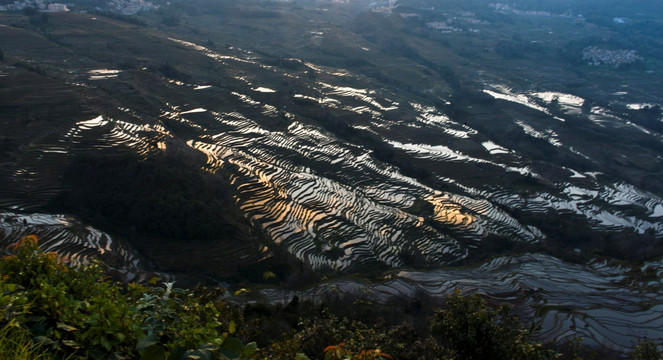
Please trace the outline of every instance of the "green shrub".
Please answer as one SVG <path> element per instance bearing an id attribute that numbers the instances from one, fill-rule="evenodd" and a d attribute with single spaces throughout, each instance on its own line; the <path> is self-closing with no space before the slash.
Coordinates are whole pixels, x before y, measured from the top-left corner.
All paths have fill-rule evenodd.
<path id="1" fill-rule="evenodd" d="M 324 351 L 324 360 L 376 360 L 389 359 L 393 358 L 390 355 L 383 353 L 379 350 L 363 350 L 355 354 L 349 351 L 344 348 L 344 344 L 340 344 L 326 347 Z"/>
<path id="2" fill-rule="evenodd" d="M 658 349 L 657 345 L 654 341 L 645 339 L 639 342 L 636 346 L 631 354 L 631 360 L 658 360 L 662 358 L 661 353 Z"/>
<path id="3" fill-rule="evenodd" d="M 381 322 L 369 325 L 359 320 L 336 316 L 323 307 L 320 311 L 314 313 L 302 314 L 299 321 L 291 331 L 286 331 L 282 338 L 276 341 L 271 341 L 271 347 L 264 355 L 274 359 L 291 360 L 299 353 L 307 354 L 311 359 L 328 359 L 330 355 L 321 353 L 322 349 L 337 349 L 332 353 L 348 355 L 351 360 L 356 355 L 371 359 L 377 352 L 366 349 L 379 349 L 380 354 L 388 354 L 396 359 L 432 359 L 449 358 L 450 353 L 436 342 L 432 337 L 422 336 L 409 324 L 389 326 Z M 266 313 L 262 316 L 271 319 L 283 316 L 284 311 L 274 313 Z M 329 343 L 342 345 L 329 347 Z M 282 327 L 284 321 L 279 321 Z M 257 327 L 262 325 L 254 323 Z M 353 306 L 358 306 L 356 301 Z"/>
<path id="4" fill-rule="evenodd" d="M 477 295 L 462 296 L 458 289 L 446 298 L 445 308 L 436 311 L 431 323 L 431 332 L 438 337 L 443 344 L 455 353 L 456 358 L 472 360 L 483 359 L 548 359 L 554 356 L 552 352 L 546 349 L 539 343 L 533 341 L 532 336 L 536 329 L 525 327 L 512 312 L 511 306 L 503 305 L 496 309 L 489 307 L 486 301 Z"/>
<path id="5" fill-rule="evenodd" d="M 228 326 L 228 332 L 221 331 L 223 303 L 202 300 L 187 290 L 174 289 L 170 283 L 163 288 L 149 288 L 133 284 L 126 286 L 108 280 L 101 265 L 94 263 L 73 266 L 55 253 L 44 253 L 39 250 L 36 236 L 28 236 L 12 247 L 13 254 L 0 259 L 0 325 L 13 330 L 2 339 L 30 351 L 36 348 L 31 344 L 38 344 L 52 355 L 99 359 L 251 359 L 258 348 L 255 343 L 245 345 L 232 335 L 235 326 Z"/>
<path id="6" fill-rule="evenodd" d="M 50 360 L 54 358 L 44 350 L 39 348 L 30 338 L 29 332 L 21 327 L 16 321 L 10 321 L 0 328 L 0 360 Z"/>
<path id="7" fill-rule="evenodd" d="M 28 236 L 14 246 L 15 254 L 4 258 L 0 262 L 0 272 L 3 276 L 4 286 L 19 289 L 20 298 L 27 298 L 26 307 L 16 319 L 33 334 L 35 342 L 40 343 L 56 352 L 75 353 L 87 356 L 100 357 L 104 354 L 112 353 L 118 356 L 127 356 L 133 353 L 135 346 L 131 339 L 140 331 L 133 320 L 134 314 L 131 303 L 138 298 L 138 293 L 130 288 L 124 289 L 120 285 L 106 281 L 103 269 L 96 263 L 74 267 L 70 266 L 55 253 L 43 253 L 39 251 L 36 236 Z"/>

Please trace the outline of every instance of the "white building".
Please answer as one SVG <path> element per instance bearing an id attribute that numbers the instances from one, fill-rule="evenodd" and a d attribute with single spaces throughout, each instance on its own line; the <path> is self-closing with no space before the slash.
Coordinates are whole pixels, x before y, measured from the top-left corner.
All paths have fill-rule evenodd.
<path id="1" fill-rule="evenodd" d="M 69 10 L 66 4 L 57 3 L 53 3 L 48 5 L 48 11 L 53 12 L 65 12 L 69 11 Z"/>

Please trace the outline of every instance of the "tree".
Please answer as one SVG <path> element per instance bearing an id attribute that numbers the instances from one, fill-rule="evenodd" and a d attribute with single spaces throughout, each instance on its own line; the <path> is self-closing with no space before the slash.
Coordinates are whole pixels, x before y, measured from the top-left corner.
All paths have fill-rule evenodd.
<path id="1" fill-rule="evenodd" d="M 174 288 L 172 283 L 166 283 L 164 287 L 151 288 L 134 284 L 120 284 L 108 279 L 102 265 L 93 260 L 86 264 L 73 264 L 54 252 L 44 253 L 39 249 L 37 236 L 31 235 L 8 247 L 9 256 L 0 257 L 0 359 L 159 359 L 229 359 L 242 360 L 255 359 L 256 343 L 244 344 L 233 335 L 236 331 L 235 321 L 224 318 L 230 311 L 223 302 L 216 302 L 211 298 L 204 299 L 186 290 Z M 7 353 L 12 346 L 10 340 L 18 340 L 20 347 L 27 350 L 27 356 L 12 356 L 18 352 Z M 33 343 L 42 345 L 35 351 L 44 351 L 44 357 L 32 350 Z"/>
<path id="2" fill-rule="evenodd" d="M 552 358 L 553 353 L 531 339 L 536 328 L 526 328 L 512 312 L 511 306 L 505 305 L 495 308 L 488 306 L 487 302 L 478 295 L 462 296 L 459 290 L 446 297 L 446 304 L 444 308 L 435 312 L 431 325 L 431 333 L 440 339 L 443 345 L 454 352 L 456 358 L 472 360 L 485 359 L 545 359 Z"/>
<path id="3" fill-rule="evenodd" d="M 34 7 L 27 7 L 23 9 L 23 14 L 27 16 L 36 16 L 38 13 L 38 9 Z"/>
<path id="4" fill-rule="evenodd" d="M 162 23 L 167 26 L 175 27 L 180 25 L 180 19 L 179 17 L 174 15 L 169 15 L 171 16 L 167 16 L 162 19 Z"/>
<path id="5" fill-rule="evenodd" d="M 31 24 L 41 27 L 48 23 L 49 19 L 49 15 L 47 13 L 43 13 L 39 14 L 38 12 L 38 14 L 31 16 L 29 16 L 29 20 Z"/>
<path id="6" fill-rule="evenodd" d="M 631 354 L 631 359 L 636 360 L 658 360 L 662 358 L 661 354 L 662 355 L 654 341 L 646 339 L 638 343 Z"/>

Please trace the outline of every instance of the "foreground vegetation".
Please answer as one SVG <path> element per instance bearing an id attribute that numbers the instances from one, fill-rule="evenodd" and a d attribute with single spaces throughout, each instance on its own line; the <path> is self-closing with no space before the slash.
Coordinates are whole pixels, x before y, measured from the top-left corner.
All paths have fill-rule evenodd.
<path id="1" fill-rule="evenodd" d="M 28 236 L 10 248 L 11 254 L 0 259 L 0 359 L 326 359 L 556 359 L 559 354 L 533 339 L 535 327 L 526 328 L 505 304 L 495 309 L 478 296 L 463 297 L 459 292 L 449 295 L 443 307 L 433 311 L 426 324 L 419 321 L 394 324 L 381 319 L 389 319 L 366 300 L 358 300 L 350 307 L 345 306 L 346 317 L 324 305 L 300 302 L 295 298 L 287 305 L 252 304 L 242 307 L 223 299 L 224 290 L 199 287 L 194 290 L 176 289 L 171 282 L 163 286 L 123 285 L 107 278 L 100 264 L 74 265 L 56 254 L 39 252 L 36 236 Z M 652 341 L 645 341 L 633 353 L 633 359 L 658 359 L 660 354 Z M 399 304 L 401 310 L 419 319 L 422 303 Z"/>

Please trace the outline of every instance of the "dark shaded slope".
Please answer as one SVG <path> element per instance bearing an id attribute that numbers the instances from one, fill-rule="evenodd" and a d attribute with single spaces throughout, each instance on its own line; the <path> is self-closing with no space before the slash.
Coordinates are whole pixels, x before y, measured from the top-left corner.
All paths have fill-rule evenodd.
<path id="1" fill-rule="evenodd" d="M 180 71 L 152 54 L 163 54 L 159 47 L 162 41 L 171 42 L 161 34 L 155 37 L 149 32 L 135 32 L 136 26 L 100 17 L 71 14 L 52 14 L 48 36 L 43 36 L 32 29 L 3 26 L 0 36 L 10 47 L 0 70 L 1 116 L 0 206 L 13 209 L 77 214 L 88 223 L 128 241 L 146 255 L 157 268 L 174 272 L 187 272 L 200 281 L 206 276 L 259 280 L 266 267 L 280 267 L 279 276 L 289 273 L 290 265 L 283 263 L 276 264 L 260 243 L 266 239 L 245 218 L 235 205 L 234 191 L 221 174 L 214 175 L 203 172 L 204 156 L 184 145 L 182 140 L 199 131 L 194 127 L 175 123 L 162 125 L 159 119 L 164 107 L 163 98 L 177 96 L 177 84 L 170 89 L 168 76 Z M 76 236 L 66 236 L 58 249 L 68 252 Z M 11 14 L 9 20 L 19 24 L 27 18 Z M 205 57 L 195 55 L 193 63 L 205 63 Z M 186 50 L 172 50 L 176 57 L 190 52 Z M 279 261 L 287 261 L 288 256 L 279 256 Z M 88 252 L 74 255 L 86 258 Z"/>

